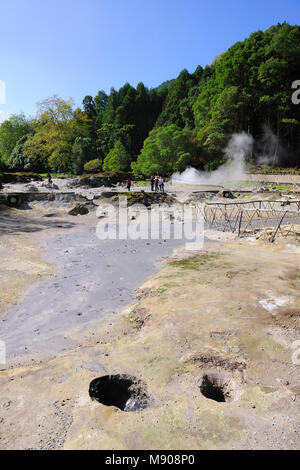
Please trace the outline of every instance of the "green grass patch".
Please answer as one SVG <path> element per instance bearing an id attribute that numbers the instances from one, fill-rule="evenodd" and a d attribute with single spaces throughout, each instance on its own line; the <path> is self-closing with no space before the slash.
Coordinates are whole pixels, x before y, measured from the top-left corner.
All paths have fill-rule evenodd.
<path id="1" fill-rule="evenodd" d="M 283 186 L 272 186 L 271 190 L 272 189 L 273 190 L 284 191 L 288 191 L 293 189 L 293 186 L 289 185 L 290 186 L 286 186 L 282 185 Z"/>
<path id="2" fill-rule="evenodd" d="M 50 172 L 51 178 L 63 179 L 68 178 L 76 178 L 77 176 L 71 173 L 54 173 Z M 48 175 L 48 173 L 39 173 L 40 176 L 45 179 Z"/>
<path id="3" fill-rule="evenodd" d="M 267 168 L 269 167 L 263 168 L 258 167 L 254 167 L 250 169 L 250 173 L 254 174 L 269 175 L 298 175 L 300 174 L 300 170 L 296 168 Z"/>
<path id="4" fill-rule="evenodd" d="M 240 181 L 232 183 L 232 186 L 239 187 L 252 187 L 261 186 L 261 183 L 257 182 L 245 181 Z"/>
<path id="5" fill-rule="evenodd" d="M 168 264 L 171 266 L 178 267 L 182 269 L 189 270 L 198 270 L 203 267 L 209 268 L 210 267 L 215 266 L 217 261 L 221 258 L 221 253 L 217 252 L 208 252 L 210 253 L 205 253 L 197 255 L 181 260 L 176 261 L 172 261 Z"/>

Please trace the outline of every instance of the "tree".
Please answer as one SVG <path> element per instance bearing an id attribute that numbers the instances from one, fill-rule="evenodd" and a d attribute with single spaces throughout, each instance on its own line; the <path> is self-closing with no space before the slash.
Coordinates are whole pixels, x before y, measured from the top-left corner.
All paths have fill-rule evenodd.
<path id="1" fill-rule="evenodd" d="M 95 117 L 91 119 L 92 123 L 91 128 L 91 135 L 94 146 L 94 151 L 98 154 L 100 158 L 104 159 L 113 148 L 116 142 L 120 140 L 130 155 L 132 160 L 136 159 L 143 145 L 145 139 L 154 125 L 162 109 L 163 104 L 168 92 L 168 84 L 149 91 L 141 81 L 137 86 L 136 89 L 126 82 L 117 92 L 113 87 L 108 97 L 104 91 L 99 91 L 94 99 L 90 96 L 86 96 L 84 100 L 84 109 L 88 116 L 92 116 L 91 109 L 95 109 Z"/>
<path id="2" fill-rule="evenodd" d="M 104 114 L 106 110 L 108 101 L 108 97 L 106 93 L 102 90 L 100 91 L 99 91 L 94 100 L 95 106 L 95 118 L 94 125 L 95 129 L 96 129 L 100 128 L 103 122 Z"/>
<path id="3" fill-rule="evenodd" d="M 115 144 L 113 149 L 109 152 L 103 163 L 103 171 L 126 171 L 130 168 L 130 164 L 131 160 L 130 156 L 126 149 L 119 139 Z"/>
<path id="4" fill-rule="evenodd" d="M 14 148 L 19 140 L 24 136 L 28 135 L 30 131 L 30 124 L 23 113 L 13 115 L 8 119 L 2 122 L 0 126 L 0 161 L 7 163 L 9 159 Z"/>
<path id="5" fill-rule="evenodd" d="M 33 166 L 32 161 L 25 155 L 23 151 L 24 145 L 27 139 L 27 135 L 25 135 L 19 139 L 10 155 L 7 165 L 9 169 L 17 171 L 31 171 L 36 169 Z"/>
<path id="6" fill-rule="evenodd" d="M 102 161 L 99 159 L 94 159 L 89 161 L 84 164 L 84 171 L 87 173 L 93 173 L 100 172 L 102 168 Z"/>
<path id="7" fill-rule="evenodd" d="M 179 127 L 184 128 L 184 122 L 180 110 L 180 104 L 183 99 L 187 98 L 189 90 L 194 84 L 194 78 L 189 74 L 187 70 L 183 70 L 179 75 L 178 78 L 171 83 L 167 97 L 162 111 L 156 123 L 156 126 L 162 126 L 171 123 L 175 124 Z"/>
<path id="8" fill-rule="evenodd" d="M 45 170 L 66 171 L 71 170 L 73 162 L 72 159 L 72 147 L 76 137 L 88 138 L 90 131 L 90 121 L 87 115 L 78 108 L 73 112 L 72 105 L 72 100 L 66 101 L 55 95 L 54 96 L 42 101 L 38 104 L 38 108 L 36 118 L 33 124 L 34 133 L 28 137 L 24 145 L 23 152 L 26 157 L 32 161 L 32 166 L 38 169 Z"/>
<path id="9" fill-rule="evenodd" d="M 128 124 L 120 127 L 116 124 L 112 124 L 104 123 L 101 127 L 97 132 L 97 137 L 96 146 L 99 157 L 104 159 L 107 155 L 114 147 L 115 143 L 120 140 L 127 150 L 131 145 L 132 136 L 133 132 L 135 126 Z"/>
<path id="10" fill-rule="evenodd" d="M 72 169 L 73 173 L 78 174 L 82 174 L 84 168 L 84 164 L 91 158 L 92 152 L 91 153 L 92 142 L 89 137 L 76 137 L 72 147 Z"/>
<path id="11" fill-rule="evenodd" d="M 136 124 L 136 90 L 128 84 L 125 84 L 119 91 L 119 105 L 116 110 L 115 119 L 116 124 L 121 127 L 128 124 Z"/>
<path id="12" fill-rule="evenodd" d="M 105 113 L 103 117 L 103 123 L 111 123 L 111 124 L 115 122 L 116 114 L 116 110 L 119 105 L 119 99 L 118 92 L 113 88 L 111 88 L 111 91 L 106 104 Z"/>
<path id="13" fill-rule="evenodd" d="M 50 169 L 48 162 L 51 152 L 49 142 L 49 137 L 47 134 L 47 129 L 43 126 L 36 120 L 33 124 L 33 134 L 28 137 L 24 143 L 22 151 L 25 157 L 30 163 L 31 167 L 35 169 L 35 171 L 42 171 Z"/>
<path id="14" fill-rule="evenodd" d="M 155 174 L 164 176 L 172 174 L 175 171 L 185 169 L 196 151 L 196 148 L 191 140 L 191 132 L 186 129 L 182 130 L 173 124 L 167 126 L 156 128 L 150 132 L 149 136 L 146 140 L 137 161 L 131 165 L 135 175 L 143 175 L 148 177 Z"/>
<path id="15" fill-rule="evenodd" d="M 84 113 L 88 116 L 89 119 L 94 119 L 96 115 L 95 104 L 93 97 L 88 95 L 88 96 L 85 97 L 82 102 L 83 106 Z"/>

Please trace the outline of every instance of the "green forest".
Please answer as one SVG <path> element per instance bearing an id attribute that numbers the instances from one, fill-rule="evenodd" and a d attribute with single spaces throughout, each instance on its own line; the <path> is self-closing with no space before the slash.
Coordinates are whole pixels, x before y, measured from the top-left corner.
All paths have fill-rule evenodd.
<path id="1" fill-rule="evenodd" d="M 300 167 L 300 106 L 292 103 L 292 83 L 300 78 L 300 27 L 284 23 L 273 26 L 267 30 L 255 32 L 242 42 L 237 42 L 226 52 L 219 55 L 212 64 L 203 68 L 199 65 L 192 74 L 183 69 L 177 78 L 165 82 L 157 88 L 148 89 L 142 82 L 135 88 L 126 82 L 118 91 L 112 88 L 109 95 L 100 90 L 96 96 L 85 96 L 81 108 L 75 108 L 72 100 L 66 101 L 55 95 L 38 103 L 35 118 L 28 118 L 24 114 L 14 115 L 0 124 L 0 166 L 2 171 L 67 172 L 74 174 L 115 171 L 132 172 L 134 178 L 144 178 L 154 174 L 167 176 L 176 171 L 182 171 L 188 166 L 211 171 L 224 162 L 224 149 L 232 134 L 244 131 L 252 135 L 257 143 L 250 161 L 255 165 L 266 127 L 271 131 L 284 151 L 279 151 L 274 163 L 286 167 Z"/>

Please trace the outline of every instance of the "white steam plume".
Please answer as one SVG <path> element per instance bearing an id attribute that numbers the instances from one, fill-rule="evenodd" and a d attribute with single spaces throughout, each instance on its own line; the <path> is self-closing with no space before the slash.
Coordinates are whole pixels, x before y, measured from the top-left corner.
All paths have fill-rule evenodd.
<path id="1" fill-rule="evenodd" d="M 226 162 L 213 172 L 199 171 L 191 167 L 187 168 L 183 173 L 175 173 L 172 177 L 172 182 L 176 183 L 195 184 L 203 184 L 222 185 L 227 182 L 232 182 L 240 180 L 244 173 L 245 158 L 252 151 L 254 140 L 252 136 L 244 132 L 237 134 L 233 134 L 225 150 L 225 153 L 228 159 Z"/>
<path id="2" fill-rule="evenodd" d="M 285 155 L 286 152 L 281 144 L 279 139 L 268 126 L 264 125 L 264 134 L 262 138 L 258 143 L 258 149 L 259 153 L 258 162 L 260 164 L 275 165 L 279 163 Z"/>

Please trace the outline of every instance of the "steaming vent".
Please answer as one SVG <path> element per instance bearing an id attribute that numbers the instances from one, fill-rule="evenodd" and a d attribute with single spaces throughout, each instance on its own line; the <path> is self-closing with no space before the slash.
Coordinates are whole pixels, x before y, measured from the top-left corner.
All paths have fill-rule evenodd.
<path id="1" fill-rule="evenodd" d="M 214 171 L 210 172 L 198 171 L 197 169 L 190 167 L 183 172 L 173 174 L 172 178 L 172 182 L 176 183 L 210 185 L 224 185 L 225 183 L 237 181 L 241 180 L 245 170 L 245 160 L 247 156 L 251 154 L 254 142 L 254 140 L 252 136 L 244 132 L 237 134 L 233 134 L 225 150 L 226 162 Z"/>

